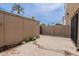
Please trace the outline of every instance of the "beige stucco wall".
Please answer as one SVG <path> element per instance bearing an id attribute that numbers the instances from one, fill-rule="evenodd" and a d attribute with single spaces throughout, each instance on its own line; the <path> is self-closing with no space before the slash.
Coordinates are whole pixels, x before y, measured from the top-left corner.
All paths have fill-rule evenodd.
<path id="1" fill-rule="evenodd" d="M 66 11 L 65 12 L 65 19 L 66 25 L 70 25 L 71 27 L 71 20 L 75 13 L 79 7 L 79 3 L 67 3 L 65 7 Z M 69 13 L 69 15 L 66 14 Z"/>
<path id="2" fill-rule="evenodd" d="M 78 13 L 78 37 L 77 35 L 78 38 L 77 43 L 79 48 L 79 3 L 67 3 L 67 4 L 65 16 L 66 24 L 71 26 L 71 21 L 74 15 Z M 68 12 L 69 14 L 70 15 L 66 15 Z"/>
<path id="3" fill-rule="evenodd" d="M 23 20 L 21 18 L 7 14 L 5 14 L 5 41 L 6 45 L 8 45 L 18 43 L 23 40 Z"/>
<path id="4" fill-rule="evenodd" d="M 39 35 L 40 29 L 39 22 L 36 22 L 32 25 L 34 25 L 33 30 L 33 35 L 37 37 L 39 37 L 40 33 Z"/>
<path id="5" fill-rule="evenodd" d="M 35 37 L 34 36 L 37 37 L 35 36 L 39 36 L 39 25 L 38 21 L 33 20 L 29 18 L 21 17 L 23 16 L 18 16 L 14 14 L 9 13 L 4 11 L 0 11 L 0 47 L 4 45 L 18 44 L 19 43 L 25 38 Z"/>
<path id="6" fill-rule="evenodd" d="M 70 37 L 70 27 L 67 25 L 58 25 L 54 26 L 44 26 L 42 29 L 42 34 L 47 35 L 59 36 L 66 37 Z"/>
<path id="7" fill-rule="evenodd" d="M 37 22 L 32 21 L 28 21 L 24 20 L 24 38 L 34 37 L 35 36 L 39 36 L 39 23 Z M 27 25 L 27 26 L 26 27 L 26 25 Z"/>
<path id="8" fill-rule="evenodd" d="M 72 18 L 75 14 L 75 12 L 76 14 L 79 7 L 79 3 L 67 3 L 65 7 L 66 11 L 65 9 L 65 14 L 64 21 L 65 19 L 65 24 L 70 26 L 71 29 L 71 22 Z M 66 14 L 69 13 L 69 15 Z M 71 34 L 71 31 L 70 32 Z"/>
<path id="9" fill-rule="evenodd" d="M 0 14 L 0 47 L 4 45 L 4 36 L 3 38 L 4 34 L 4 24 L 3 26 L 4 22 L 3 23 L 4 19 L 3 21 L 4 16 L 1 12 Z"/>

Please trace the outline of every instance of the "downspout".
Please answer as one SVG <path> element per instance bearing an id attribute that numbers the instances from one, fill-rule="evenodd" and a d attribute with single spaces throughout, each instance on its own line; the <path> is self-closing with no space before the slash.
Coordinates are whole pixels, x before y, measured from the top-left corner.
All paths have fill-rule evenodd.
<path id="1" fill-rule="evenodd" d="M 64 25 L 67 25 L 66 18 L 67 7 L 67 3 L 66 2 L 64 6 L 65 14 L 64 21 Z"/>

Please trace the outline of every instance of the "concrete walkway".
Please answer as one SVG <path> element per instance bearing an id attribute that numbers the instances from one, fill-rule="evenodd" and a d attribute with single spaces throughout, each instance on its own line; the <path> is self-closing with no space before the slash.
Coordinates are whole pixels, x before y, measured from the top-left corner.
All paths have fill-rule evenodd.
<path id="1" fill-rule="evenodd" d="M 8 50 L 0 53 L 0 55 L 5 56 L 11 56 L 9 55 L 16 56 L 16 55 L 19 56 L 65 56 L 66 54 L 66 56 L 70 55 L 68 56 L 73 55 L 79 55 L 79 52 L 77 52 L 75 47 L 73 43 L 70 38 L 57 37 L 53 36 L 40 35 L 40 38 L 35 41 L 29 42 L 30 43 L 25 43 L 14 48 Z"/>

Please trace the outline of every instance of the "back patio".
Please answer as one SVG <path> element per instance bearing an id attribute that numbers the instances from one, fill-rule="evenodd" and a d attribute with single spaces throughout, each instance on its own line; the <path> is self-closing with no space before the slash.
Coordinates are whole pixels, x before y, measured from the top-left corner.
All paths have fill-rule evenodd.
<path id="1" fill-rule="evenodd" d="M 73 43 L 71 39 L 69 38 L 59 37 L 55 36 L 41 35 L 40 34 L 40 38 L 35 41 L 34 41 L 27 43 L 23 43 L 23 44 L 11 49 L 1 52 L 0 55 L 2 55 L 6 56 L 7 54 L 7 56 L 12 55 L 13 56 L 14 55 L 23 56 L 21 55 L 26 56 L 55 56 L 53 55 L 57 56 L 58 54 L 58 56 L 62 55 L 60 56 L 65 55 L 79 55 L 79 54 L 76 50 L 75 48 L 76 48 Z"/>

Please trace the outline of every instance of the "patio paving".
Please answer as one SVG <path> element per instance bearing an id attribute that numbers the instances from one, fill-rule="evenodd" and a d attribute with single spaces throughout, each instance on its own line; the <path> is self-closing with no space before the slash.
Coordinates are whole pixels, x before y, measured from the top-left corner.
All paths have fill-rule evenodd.
<path id="1" fill-rule="evenodd" d="M 54 36 L 40 35 L 40 38 L 35 41 L 30 42 L 26 43 L 23 44 L 8 50 L 1 52 L 0 53 L 1 56 L 66 56 L 75 55 L 73 56 L 79 55 L 79 52 L 76 51 L 76 48 L 70 38 L 58 37 Z"/>

